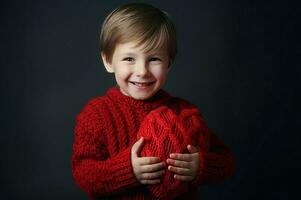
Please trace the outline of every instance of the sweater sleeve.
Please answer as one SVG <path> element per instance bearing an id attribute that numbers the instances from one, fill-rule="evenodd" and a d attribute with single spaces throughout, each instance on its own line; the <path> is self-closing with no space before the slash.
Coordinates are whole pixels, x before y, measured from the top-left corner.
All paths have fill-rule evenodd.
<path id="1" fill-rule="evenodd" d="M 199 171 L 197 177 L 192 181 L 192 185 L 196 186 L 201 185 L 213 183 L 219 183 L 224 181 L 234 175 L 235 169 L 235 161 L 233 156 L 230 150 L 226 144 L 224 144 L 222 140 L 214 134 L 212 132 L 207 125 L 200 111 L 199 115 L 202 126 L 201 128 L 202 132 L 201 136 L 198 142 L 202 150 L 199 153 Z M 186 100 L 180 99 L 180 103 L 176 104 L 180 106 L 180 110 L 187 108 L 198 108 Z M 178 100 L 174 102 L 179 102 Z"/>
<path id="2" fill-rule="evenodd" d="M 72 158 L 72 171 L 75 181 L 79 187 L 89 195 L 93 197 L 115 195 L 124 191 L 138 184 L 132 169 L 131 160 L 131 151 L 130 146 L 115 156 L 111 157 L 108 152 L 105 128 L 101 127 L 101 119 L 99 119 L 99 113 L 97 113 L 91 104 L 88 104 L 76 118 L 76 125 L 74 131 L 74 138 Z"/>
<path id="3" fill-rule="evenodd" d="M 235 161 L 233 156 L 229 149 L 222 141 L 222 140 L 212 133 L 210 131 L 209 151 L 204 151 L 199 153 L 199 172 L 197 178 L 192 182 L 195 184 L 200 185 L 214 183 L 219 183 L 224 181 L 234 175 L 235 169 Z"/>

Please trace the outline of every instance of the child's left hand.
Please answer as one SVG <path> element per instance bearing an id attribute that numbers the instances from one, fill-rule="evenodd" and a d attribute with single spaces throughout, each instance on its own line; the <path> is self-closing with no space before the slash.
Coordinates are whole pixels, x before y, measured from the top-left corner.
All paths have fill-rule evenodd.
<path id="1" fill-rule="evenodd" d="M 170 154 L 170 158 L 167 159 L 167 164 L 169 164 L 168 169 L 170 171 L 174 173 L 174 178 L 179 180 L 182 181 L 192 181 L 196 176 L 198 172 L 199 166 L 199 153 L 197 148 L 191 145 L 188 145 L 187 148 L 190 153 L 191 154 L 184 154 L 174 153 Z"/>

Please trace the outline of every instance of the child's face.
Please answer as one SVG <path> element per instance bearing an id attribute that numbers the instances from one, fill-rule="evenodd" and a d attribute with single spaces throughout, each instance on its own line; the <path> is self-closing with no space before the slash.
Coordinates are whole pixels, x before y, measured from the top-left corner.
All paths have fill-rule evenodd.
<path id="1" fill-rule="evenodd" d="M 135 99 L 140 100 L 145 100 L 153 96 L 164 85 L 168 72 L 170 68 L 170 60 L 168 54 L 166 50 L 155 50 L 146 54 L 142 51 L 143 47 L 136 47 L 136 42 L 129 42 L 127 43 L 118 44 L 115 49 L 114 53 L 112 57 L 111 63 L 106 62 L 105 55 L 102 55 L 103 61 L 106 68 L 108 72 L 115 74 L 116 81 L 119 86 L 122 93 Z"/>

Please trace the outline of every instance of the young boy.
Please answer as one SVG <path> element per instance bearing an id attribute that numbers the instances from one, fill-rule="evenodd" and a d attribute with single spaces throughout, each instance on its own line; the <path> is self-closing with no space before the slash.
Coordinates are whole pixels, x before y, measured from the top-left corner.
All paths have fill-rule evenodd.
<path id="1" fill-rule="evenodd" d="M 219 139 L 211 133 L 193 105 L 183 99 L 172 97 L 162 89 L 168 73 L 175 58 L 177 50 L 176 41 L 176 29 L 168 14 L 150 5 L 134 3 L 125 5 L 112 11 L 104 22 L 101 31 L 101 56 L 106 70 L 110 73 L 114 73 L 118 86 L 109 89 L 104 96 L 97 97 L 89 101 L 77 117 L 72 159 L 72 171 L 76 182 L 83 191 L 92 199 L 170 199 L 174 198 L 185 199 L 198 199 L 197 187 L 202 184 L 221 182 L 233 175 L 234 169 L 234 160 L 227 146 Z M 166 134 L 159 145 L 151 146 L 151 137 L 160 138 L 160 134 Z M 197 134 L 197 137 L 186 137 L 191 127 L 195 127 L 189 134 Z M 179 148 L 183 143 L 186 150 Z M 174 186 L 173 190 L 169 188 L 169 183 Z M 177 138 L 172 134 L 178 132 Z M 177 153 L 170 150 L 177 149 Z M 176 180 L 178 184 L 173 184 Z M 180 141 L 184 138 L 189 139 Z"/>

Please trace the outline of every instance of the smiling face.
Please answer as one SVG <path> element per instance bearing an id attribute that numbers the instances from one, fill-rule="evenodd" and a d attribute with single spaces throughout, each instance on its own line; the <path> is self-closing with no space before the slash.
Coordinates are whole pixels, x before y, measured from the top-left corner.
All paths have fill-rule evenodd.
<path id="1" fill-rule="evenodd" d="M 148 53 L 143 52 L 143 47 L 137 46 L 137 43 L 133 42 L 129 42 L 127 43 L 117 44 L 110 63 L 108 62 L 104 54 L 102 54 L 102 59 L 107 71 L 115 74 L 116 81 L 120 88 L 120 90 L 124 95 L 129 96 L 135 99 L 140 100 L 145 100 L 153 96 L 156 92 L 160 90 L 164 84 L 170 67 L 170 60 L 167 51 L 158 50 L 154 50 Z"/>

